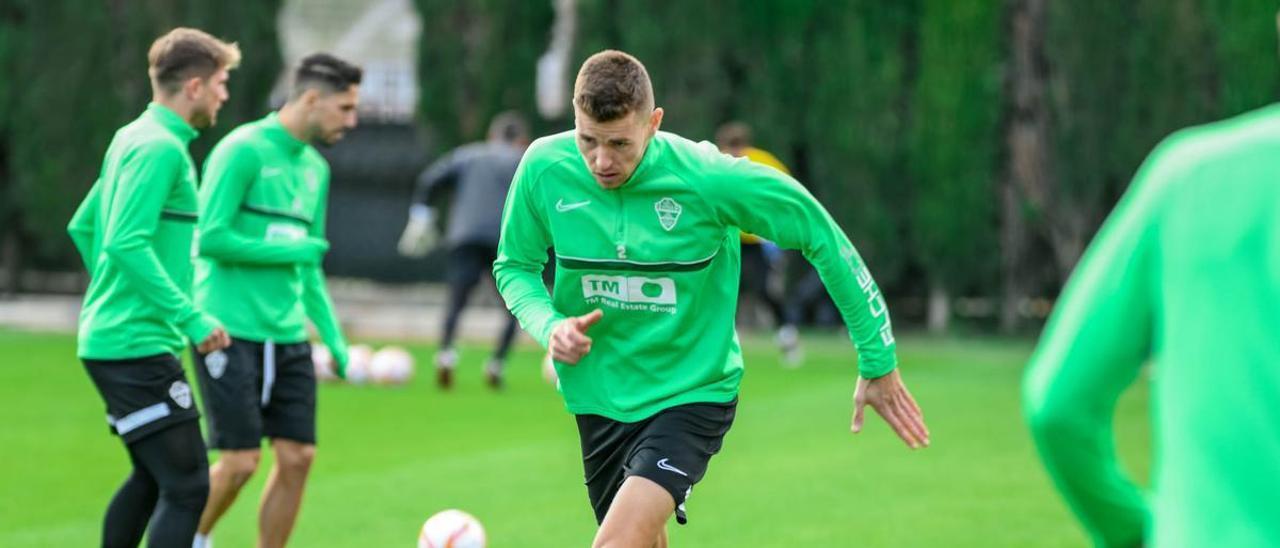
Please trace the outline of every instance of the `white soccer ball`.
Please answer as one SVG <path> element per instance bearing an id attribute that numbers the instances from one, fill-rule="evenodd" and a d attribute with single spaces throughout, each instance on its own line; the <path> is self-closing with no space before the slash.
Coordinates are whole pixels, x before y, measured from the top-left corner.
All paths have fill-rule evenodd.
<path id="1" fill-rule="evenodd" d="M 424 524 L 421 529 L 418 541 L 418 548 L 484 548 L 486 544 L 485 532 L 477 519 L 463 511 L 454 509 L 450 509 L 438 513 L 430 517 Z"/>
<path id="2" fill-rule="evenodd" d="M 396 346 L 386 346 L 373 354 L 370 363 L 370 377 L 377 384 L 401 384 L 406 382 L 413 376 L 413 356 L 403 348 Z"/>
<path id="3" fill-rule="evenodd" d="M 373 354 L 373 350 L 369 345 L 358 344 L 349 347 L 348 352 L 348 361 L 346 369 L 346 379 L 349 383 L 356 384 L 362 384 L 368 380 L 370 376 L 370 367 Z"/>
<path id="4" fill-rule="evenodd" d="M 312 344 L 312 357 L 315 375 L 316 379 L 320 381 L 332 381 L 337 379 L 332 354 L 330 350 L 324 344 L 318 343 Z"/>

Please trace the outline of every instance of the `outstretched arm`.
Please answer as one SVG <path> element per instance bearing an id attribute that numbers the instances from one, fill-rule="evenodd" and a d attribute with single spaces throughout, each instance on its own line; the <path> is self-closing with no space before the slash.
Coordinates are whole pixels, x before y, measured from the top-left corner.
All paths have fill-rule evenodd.
<path id="1" fill-rule="evenodd" d="M 745 160 L 722 157 L 707 184 L 701 187 L 710 203 L 717 208 L 723 222 L 776 242 L 780 247 L 799 250 L 816 269 L 841 313 L 858 353 L 860 378 L 855 396 L 854 433 L 861 430 L 864 405 L 871 405 L 908 445 L 914 448 L 928 445 L 928 432 L 918 406 L 896 372 L 896 345 L 886 304 L 874 280 L 855 248 L 835 221 L 816 199 L 791 177 L 777 170 Z"/>

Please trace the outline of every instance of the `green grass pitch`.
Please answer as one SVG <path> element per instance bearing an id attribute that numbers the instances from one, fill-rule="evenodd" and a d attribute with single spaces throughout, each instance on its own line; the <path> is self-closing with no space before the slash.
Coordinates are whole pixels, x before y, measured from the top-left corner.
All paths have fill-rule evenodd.
<path id="1" fill-rule="evenodd" d="M 669 527 L 673 546 L 721 547 L 764 546 L 1084 546 L 1085 539 L 1039 467 L 1021 419 L 1018 387 L 1031 343 L 1014 341 L 907 338 L 898 343 L 905 377 L 925 412 L 934 445 L 918 453 L 907 450 L 877 417 L 859 437 L 848 433 L 855 363 L 849 342 L 828 334 L 806 337 L 807 365 L 795 371 L 780 368 L 776 350 L 764 339 L 745 339 L 747 368 L 736 424 L 689 501 L 690 525 Z M 323 384 L 319 399 L 319 452 L 292 541 L 293 546 L 413 546 L 421 522 L 435 511 L 458 507 L 480 518 L 494 547 L 588 546 L 595 527 L 583 487 L 576 429 L 555 391 L 541 381 L 536 367 L 541 354 L 532 346 L 519 346 L 509 366 L 509 387 L 498 395 L 484 388 L 480 370 L 487 351 L 480 345 L 464 345 L 458 383 L 453 393 L 438 393 L 427 368 L 433 347 L 409 344 L 420 374 L 404 388 Z M 127 460 L 118 440 L 107 434 L 102 405 L 76 358 L 73 336 L 0 331 L 0 399 L 5 413 L 0 440 L 0 547 L 89 546 L 97 543 L 104 506 L 126 473 Z M 1120 448 L 1136 477 L 1145 478 L 1149 467 L 1146 382 L 1130 391 L 1119 405 L 1117 426 Z M 257 499 L 271 459 L 264 457 L 263 466 L 214 534 L 222 548 L 254 545 Z"/>

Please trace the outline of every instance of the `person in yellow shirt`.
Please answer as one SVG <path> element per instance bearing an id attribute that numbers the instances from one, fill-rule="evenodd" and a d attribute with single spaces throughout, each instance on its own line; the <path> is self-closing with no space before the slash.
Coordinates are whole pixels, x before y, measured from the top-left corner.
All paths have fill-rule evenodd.
<path id="1" fill-rule="evenodd" d="M 754 234 L 742 232 L 740 237 L 742 261 L 740 288 L 740 295 L 758 298 L 769 311 L 778 329 L 777 339 L 784 355 L 784 364 L 795 368 L 801 364 L 803 357 L 799 344 L 798 332 L 781 301 L 769 288 L 769 278 L 772 264 L 780 254 L 780 250 L 770 242 Z M 716 143 L 721 152 L 732 156 L 745 158 L 753 162 L 771 167 L 789 175 L 790 171 L 776 156 L 762 149 L 752 146 L 752 133 L 749 125 L 737 121 L 724 124 L 716 132 Z"/>

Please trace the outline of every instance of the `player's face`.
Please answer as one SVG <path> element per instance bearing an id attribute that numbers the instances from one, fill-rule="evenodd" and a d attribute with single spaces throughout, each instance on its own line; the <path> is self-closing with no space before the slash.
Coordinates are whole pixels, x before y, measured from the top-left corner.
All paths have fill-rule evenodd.
<path id="1" fill-rule="evenodd" d="M 225 69 L 221 69 L 205 79 L 194 78 L 188 88 L 193 104 L 192 118 L 191 123 L 195 128 L 207 128 L 213 126 L 216 122 L 218 112 L 229 96 L 227 85 L 229 78 L 229 72 Z"/>
<path id="2" fill-rule="evenodd" d="M 588 168 L 599 185 L 607 189 L 617 188 L 628 180 L 642 159 L 649 141 L 657 131 L 663 115 L 662 108 L 656 108 L 649 114 L 638 113 L 608 122 L 598 122 L 575 107 L 576 142 L 579 150 Z"/>
<path id="3" fill-rule="evenodd" d="M 313 102 L 309 111 L 309 123 L 313 141 L 329 145 L 335 144 L 343 138 L 348 131 L 356 127 L 358 119 L 359 85 L 353 85 L 344 91 L 325 94 L 316 92 Z"/>

